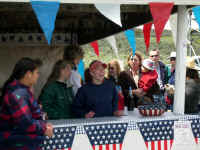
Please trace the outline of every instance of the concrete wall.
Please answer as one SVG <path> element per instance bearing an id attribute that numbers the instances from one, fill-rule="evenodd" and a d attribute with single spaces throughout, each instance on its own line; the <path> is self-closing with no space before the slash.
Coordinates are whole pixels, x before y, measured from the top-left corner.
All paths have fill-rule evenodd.
<path id="1" fill-rule="evenodd" d="M 41 74 L 37 84 L 34 88 L 35 92 L 35 95 L 37 98 L 42 88 L 46 81 L 46 80 L 50 73 L 53 65 L 57 60 L 62 58 L 63 52 L 63 47 L 59 47 L 39 46 L 12 46 L 12 42 L 11 45 L 7 46 L 0 46 L 0 87 L 2 87 L 3 83 L 4 83 L 11 73 L 16 62 L 22 57 L 40 58 L 43 62 L 43 66 L 41 68 Z"/>

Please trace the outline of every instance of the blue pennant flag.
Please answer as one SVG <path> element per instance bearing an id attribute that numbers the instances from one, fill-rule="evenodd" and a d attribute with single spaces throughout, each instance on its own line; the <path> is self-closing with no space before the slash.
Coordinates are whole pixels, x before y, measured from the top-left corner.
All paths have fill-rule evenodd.
<path id="1" fill-rule="evenodd" d="M 199 26 L 199 30 L 200 28 L 200 6 L 198 6 L 193 8 L 192 8 L 195 18 Z"/>
<path id="2" fill-rule="evenodd" d="M 82 59 L 81 59 L 79 64 L 78 67 L 78 71 L 80 74 L 83 80 L 84 80 L 84 63 Z"/>
<path id="3" fill-rule="evenodd" d="M 135 35 L 134 30 L 126 30 L 125 33 L 126 36 L 132 49 L 133 53 L 133 55 L 135 55 L 136 45 Z"/>
<path id="4" fill-rule="evenodd" d="M 51 43 L 52 36 L 55 26 L 55 22 L 58 11 L 59 10 L 60 2 L 59 0 L 57 1 L 43 1 L 31 0 L 32 7 L 35 13 L 41 27 L 49 44 Z"/>

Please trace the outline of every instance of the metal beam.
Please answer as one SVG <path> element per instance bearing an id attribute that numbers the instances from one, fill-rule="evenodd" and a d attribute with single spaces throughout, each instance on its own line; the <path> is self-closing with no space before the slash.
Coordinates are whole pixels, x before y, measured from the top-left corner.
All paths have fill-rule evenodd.
<path id="1" fill-rule="evenodd" d="M 61 3 L 66 3 L 83 4 L 87 4 L 102 3 L 106 3 L 110 4 L 108 3 L 119 4 L 126 4 L 143 5 L 148 5 L 150 1 L 151 2 L 174 2 L 175 5 L 200 5 L 200 1 L 198 0 L 60 0 Z M 30 0 L 0 0 L 0 2 L 30 2 Z M 57 1 L 55 0 L 44 0 L 47 1 Z"/>

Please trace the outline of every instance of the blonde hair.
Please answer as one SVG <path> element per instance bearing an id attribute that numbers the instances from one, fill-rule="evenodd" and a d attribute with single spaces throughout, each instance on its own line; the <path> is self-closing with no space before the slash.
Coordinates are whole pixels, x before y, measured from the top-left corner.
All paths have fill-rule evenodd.
<path id="1" fill-rule="evenodd" d="M 108 69 L 112 63 L 116 68 L 117 70 L 117 75 L 118 77 L 121 71 L 121 68 L 119 63 L 118 60 L 111 60 L 108 64 Z M 109 71 L 107 76 L 109 77 Z"/>

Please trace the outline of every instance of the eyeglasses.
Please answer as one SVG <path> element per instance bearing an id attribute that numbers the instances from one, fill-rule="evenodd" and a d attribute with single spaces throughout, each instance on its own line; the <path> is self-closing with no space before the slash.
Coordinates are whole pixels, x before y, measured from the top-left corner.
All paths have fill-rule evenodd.
<path id="1" fill-rule="evenodd" d="M 110 67 L 107 69 L 111 70 L 114 70 L 114 67 Z"/>
<path id="2" fill-rule="evenodd" d="M 160 55 L 152 55 L 149 57 L 158 57 Z"/>
<path id="3" fill-rule="evenodd" d="M 171 61 L 175 61 L 177 59 L 175 57 L 171 57 L 170 60 Z"/>

